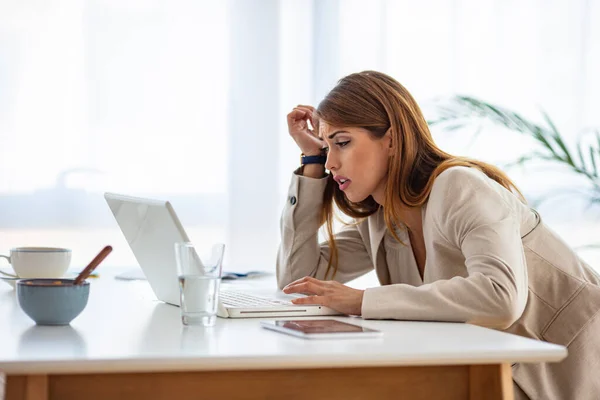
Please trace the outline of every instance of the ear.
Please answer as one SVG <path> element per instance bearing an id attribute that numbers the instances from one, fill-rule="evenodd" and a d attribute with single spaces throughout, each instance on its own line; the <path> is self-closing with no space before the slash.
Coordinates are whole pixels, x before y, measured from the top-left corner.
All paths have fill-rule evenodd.
<path id="1" fill-rule="evenodd" d="M 391 128 L 389 128 L 384 135 L 384 139 L 387 143 L 387 145 L 389 152 L 389 156 L 391 156 L 394 152 L 394 139 L 393 137 Z"/>

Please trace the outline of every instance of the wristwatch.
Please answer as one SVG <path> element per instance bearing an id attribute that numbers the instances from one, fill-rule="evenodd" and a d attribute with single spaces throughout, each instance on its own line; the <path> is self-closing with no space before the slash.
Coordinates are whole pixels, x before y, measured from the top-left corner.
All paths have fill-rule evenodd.
<path id="1" fill-rule="evenodd" d="M 321 150 L 321 153 L 318 155 L 313 155 L 309 156 L 305 155 L 302 152 L 300 159 L 300 161 L 301 165 L 314 164 L 323 164 L 323 166 L 326 162 L 327 158 L 325 150 Z"/>

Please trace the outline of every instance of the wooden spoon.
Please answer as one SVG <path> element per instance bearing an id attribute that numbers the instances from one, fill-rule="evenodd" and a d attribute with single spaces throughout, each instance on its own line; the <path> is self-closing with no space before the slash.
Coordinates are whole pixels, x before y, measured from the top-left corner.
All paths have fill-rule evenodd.
<path id="1" fill-rule="evenodd" d="M 82 284 L 83 282 L 94 270 L 108 255 L 112 250 L 112 246 L 105 246 L 98 254 L 75 279 L 73 284 L 76 285 Z"/>

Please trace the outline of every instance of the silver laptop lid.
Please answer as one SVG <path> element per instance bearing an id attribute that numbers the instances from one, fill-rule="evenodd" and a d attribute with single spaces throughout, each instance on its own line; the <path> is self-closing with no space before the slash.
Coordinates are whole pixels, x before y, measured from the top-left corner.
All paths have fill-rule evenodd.
<path id="1" fill-rule="evenodd" d="M 121 230 L 153 290 L 159 300 L 179 306 L 179 291 L 174 246 L 175 242 L 190 242 L 171 205 L 168 201 L 155 200 L 110 193 L 105 193 L 104 196 Z"/>

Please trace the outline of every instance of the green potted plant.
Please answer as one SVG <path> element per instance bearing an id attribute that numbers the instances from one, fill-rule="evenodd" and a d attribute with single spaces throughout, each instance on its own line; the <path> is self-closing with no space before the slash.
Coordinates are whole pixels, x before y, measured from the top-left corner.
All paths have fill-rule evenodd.
<path id="1" fill-rule="evenodd" d="M 531 151 L 514 160 L 506 166 L 523 165 L 535 162 L 549 163 L 560 166 L 565 170 L 583 179 L 589 189 L 582 192 L 592 206 L 600 205 L 600 131 L 596 129 L 581 137 L 575 142 L 574 149 L 570 148 L 549 116 L 542 111 L 544 124 L 540 125 L 529 120 L 518 113 L 507 108 L 485 102 L 474 97 L 457 95 L 435 103 L 436 118 L 427 122 L 432 126 L 437 125 L 446 130 L 455 130 L 475 126 L 484 121 L 488 121 L 512 131 L 525 135 L 533 139 L 537 146 Z M 547 195 L 535 202 L 535 207 L 552 195 Z M 597 243 L 586 247 L 600 247 Z M 479 129 L 474 135 L 481 134 Z"/>

